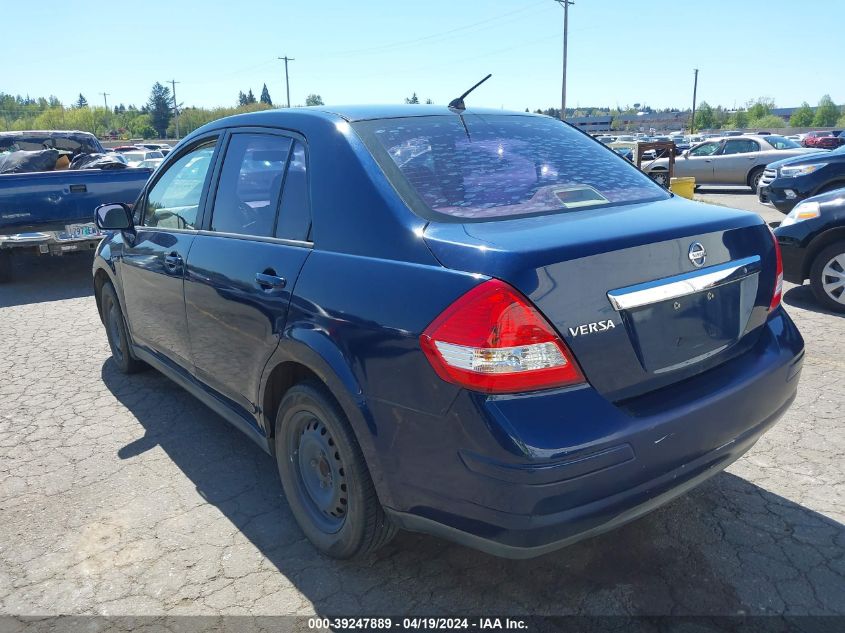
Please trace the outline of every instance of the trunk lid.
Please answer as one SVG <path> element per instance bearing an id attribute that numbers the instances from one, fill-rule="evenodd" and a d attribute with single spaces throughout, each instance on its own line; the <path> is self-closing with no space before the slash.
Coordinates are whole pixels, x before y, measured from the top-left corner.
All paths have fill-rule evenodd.
<path id="1" fill-rule="evenodd" d="M 775 280 L 774 242 L 764 222 L 755 214 L 673 198 L 665 201 L 485 222 L 455 223 L 429 223 L 424 232 L 425 242 L 444 266 L 505 280 L 529 298 L 552 324 L 571 349 L 592 386 L 612 401 L 625 400 L 689 377 L 732 358 L 752 346 L 767 316 Z M 707 254 L 703 266 L 696 266 L 689 255 L 693 244 L 699 244 Z"/>

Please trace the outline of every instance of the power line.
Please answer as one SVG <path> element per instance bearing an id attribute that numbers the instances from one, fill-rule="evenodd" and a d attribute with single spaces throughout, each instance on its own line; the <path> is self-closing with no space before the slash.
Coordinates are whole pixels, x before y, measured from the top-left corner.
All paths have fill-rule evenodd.
<path id="1" fill-rule="evenodd" d="M 295 61 L 295 59 L 285 56 L 283 57 L 278 57 L 279 60 L 284 60 L 285 66 L 285 79 L 287 102 L 287 107 L 290 108 L 290 97 L 289 86 L 288 63 L 290 61 Z"/>

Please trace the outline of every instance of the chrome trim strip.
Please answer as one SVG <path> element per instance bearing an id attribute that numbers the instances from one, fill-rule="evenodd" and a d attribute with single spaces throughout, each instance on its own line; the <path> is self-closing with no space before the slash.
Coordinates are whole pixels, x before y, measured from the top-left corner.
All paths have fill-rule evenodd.
<path id="1" fill-rule="evenodd" d="M 641 307 L 693 294 L 737 281 L 760 272 L 761 266 L 760 257 L 757 255 L 702 269 L 697 271 L 609 291 L 607 295 L 615 311 L 619 311 Z"/>

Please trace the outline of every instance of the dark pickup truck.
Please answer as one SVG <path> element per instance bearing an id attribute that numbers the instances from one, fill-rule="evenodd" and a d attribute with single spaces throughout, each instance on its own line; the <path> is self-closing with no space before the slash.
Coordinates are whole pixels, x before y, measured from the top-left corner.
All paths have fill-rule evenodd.
<path id="1" fill-rule="evenodd" d="M 93 252 L 102 235 L 93 222 L 94 209 L 103 202 L 117 200 L 132 204 L 151 173 L 150 169 L 101 169 L 62 170 L 41 172 L 0 174 L 0 282 L 9 280 L 13 270 L 12 259 L 15 254 L 58 255 L 83 251 Z M 56 133 L 44 133 L 46 139 Z"/>

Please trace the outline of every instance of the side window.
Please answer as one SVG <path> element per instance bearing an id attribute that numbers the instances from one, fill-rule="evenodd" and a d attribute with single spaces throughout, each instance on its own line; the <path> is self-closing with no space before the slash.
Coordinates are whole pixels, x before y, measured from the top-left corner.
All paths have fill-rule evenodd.
<path id="1" fill-rule="evenodd" d="M 734 140 L 730 140 L 726 141 L 722 154 L 725 155 L 755 152 L 760 150 L 759 144 L 755 141 L 751 139 L 738 139 Z"/>
<path id="2" fill-rule="evenodd" d="M 306 153 L 303 144 L 295 140 L 291 157 L 284 182 L 280 212 L 275 235 L 280 238 L 299 240 L 307 240 L 311 222 Z"/>
<path id="3" fill-rule="evenodd" d="M 690 150 L 689 155 L 692 156 L 711 156 L 716 153 L 719 147 L 719 142 L 710 142 L 708 143 L 704 143 Z"/>
<path id="4" fill-rule="evenodd" d="M 210 168 L 216 140 L 194 149 L 181 157 L 169 167 L 147 193 L 144 217 L 144 225 L 151 227 L 190 229 L 196 228 L 198 210 L 206 178 Z"/>
<path id="5" fill-rule="evenodd" d="M 267 134 L 239 133 L 232 136 L 226 152 L 215 199 L 211 227 L 213 231 L 268 237 L 273 235 L 280 192 L 291 143 L 289 138 Z"/>

